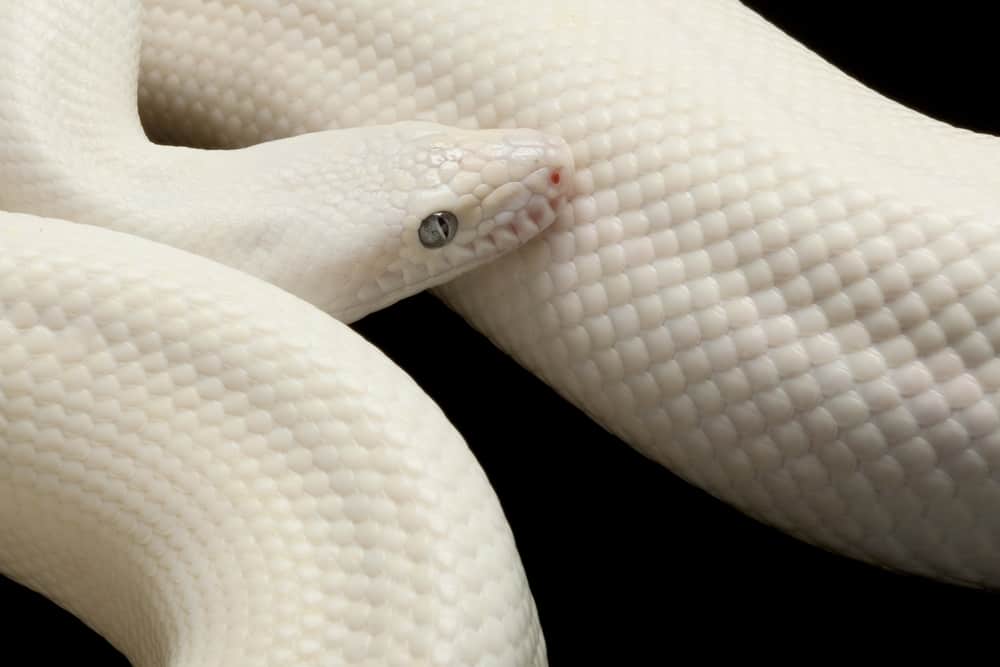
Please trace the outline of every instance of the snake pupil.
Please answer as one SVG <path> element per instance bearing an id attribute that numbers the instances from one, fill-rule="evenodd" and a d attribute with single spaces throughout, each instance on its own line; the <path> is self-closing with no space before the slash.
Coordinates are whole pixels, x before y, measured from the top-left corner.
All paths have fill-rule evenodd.
<path id="1" fill-rule="evenodd" d="M 458 220 L 454 213 L 447 211 L 439 211 L 431 214 L 424 218 L 420 225 L 418 233 L 421 244 L 428 248 L 439 248 L 445 246 L 453 240 L 457 232 Z"/>

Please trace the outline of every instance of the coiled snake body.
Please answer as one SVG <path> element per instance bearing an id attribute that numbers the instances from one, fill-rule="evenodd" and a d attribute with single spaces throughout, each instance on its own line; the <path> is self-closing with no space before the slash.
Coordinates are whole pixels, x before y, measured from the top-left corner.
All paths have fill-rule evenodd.
<path id="1" fill-rule="evenodd" d="M 439 288 L 437 293 L 506 351 L 631 445 L 732 505 L 806 540 L 869 562 L 961 583 L 994 587 L 1000 582 L 1000 460 L 997 185 L 1000 157 L 995 140 L 944 126 L 890 102 L 843 76 L 734 1 L 521 2 L 379 2 L 154 0 L 147 3 L 139 96 L 144 124 L 155 137 L 174 143 L 235 147 L 323 129 L 413 120 L 470 128 L 526 127 L 563 137 L 573 154 L 572 199 L 541 238 Z M 235 425 L 251 463 L 226 439 L 228 410 L 250 410 L 253 391 L 232 399 L 220 362 L 199 364 L 196 343 L 178 343 L 191 350 L 176 372 L 205 387 L 171 399 L 178 431 L 212 438 L 219 450 L 190 449 L 207 480 L 188 491 L 206 516 L 222 520 L 237 503 L 209 497 L 218 489 L 255 498 L 258 488 L 240 481 L 250 465 L 274 500 L 257 531 L 232 523 L 234 541 L 254 535 L 275 554 L 318 552 L 323 566 L 286 578 L 296 562 L 278 555 L 274 580 L 289 588 L 287 616 L 273 611 L 273 590 L 224 579 L 217 589 L 189 585 L 148 556 L 121 565 L 120 588 L 94 595 L 93 576 L 70 576 L 66 559 L 44 567 L 28 556 L 48 546 L 55 529 L 5 516 L 24 531 L 3 547 L 5 569 L 63 600 L 90 600 L 87 618 L 141 664 L 283 664 L 363 663 L 526 664 L 545 660 L 529 597 L 520 574 L 494 580 L 476 562 L 520 570 L 491 495 L 477 492 L 495 529 L 488 558 L 462 542 L 421 559 L 430 537 L 450 533 L 432 518 L 420 546 L 410 547 L 405 501 L 380 505 L 385 482 L 364 459 L 350 480 L 336 478 L 345 455 L 331 453 L 326 471 L 309 443 L 321 441 L 307 418 L 297 433 L 292 415 L 328 414 L 300 387 L 287 389 L 301 412 L 271 407 L 260 424 L 244 415 Z M 8 489 L 51 489 L 55 483 L 24 463 L 49 460 L 30 445 L 53 431 L 37 402 L 22 402 L 5 473 L 26 478 Z M 145 389 L 117 427 L 136 448 L 130 455 L 167 479 L 186 462 L 150 460 L 165 427 L 146 413 L 166 410 Z M 49 336 L 17 323 L 24 280 L 47 271 L 23 260 L 9 267 L 9 336 L 19 336 L 18 364 L 45 358 Z M 323 513 L 306 485 L 318 466 L 331 490 L 333 520 L 306 521 Z M 225 597 L 258 593 L 249 612 L 227 631 L 206 621 L 241 607 Z M 419 467 L 446 488 L 444 460 L 467 460 L 456 444 L 434 464 Z M 455 591 L 470 592 L 480 611 L 455 618 Z M 242 568 L 212 566 L 253 578 L 267 558 L 257 556 Z M 194 552 L 242 555 L 219 533 L 219 546 Z M 122 624 L 119 604 L 140 609 L 135 625 Z M 429 573 L 451 572 L 463 585 L 431 583 Z M 127 334 L 114 317 L 103 340 Z M 136 591 L 155 582 L 158 595 L 133 600 Z M 140 523 L 132 539 L 159 544 Z M 127 396 L 128 374 L 108 390 Z M 437 591 L 433 607 L 413 591 Z M 207 350 L 223 350 L 218 335 L 204 342 Z M 429 491 L 431 507 L 453 504 Z M 453 519 L 473 532 L 479 519 Z M 96 468 L 113 473 L 111 461 L 95 459 Z M 269 300 L 253 317 L 268 320 Z M 107 420 L 80 417 L 88 429 Z M 243 654 L 248 636 L 262 644 Z M 52 512 L 70 502 L 55 495 Z M 120 258 L 109 273 L 127 273 Z M 255 294 L 278 294 L 255 283 Z M 287 352 L 273 347 L 273 364 Z"/>

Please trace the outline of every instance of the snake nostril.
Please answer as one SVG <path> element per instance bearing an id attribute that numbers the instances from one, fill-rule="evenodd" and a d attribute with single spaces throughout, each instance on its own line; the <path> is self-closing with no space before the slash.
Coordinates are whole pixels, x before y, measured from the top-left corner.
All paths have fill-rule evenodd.
<path id="1" fill-rule="evenodd" d="M 447 211 L 439 211 L 429 215 L 422 220 L 418 230 L 419 240 L 424 247 L 431 248 L 440 248 L 451 242 L 457 233 L 458 219 L 454 213 Z"/>

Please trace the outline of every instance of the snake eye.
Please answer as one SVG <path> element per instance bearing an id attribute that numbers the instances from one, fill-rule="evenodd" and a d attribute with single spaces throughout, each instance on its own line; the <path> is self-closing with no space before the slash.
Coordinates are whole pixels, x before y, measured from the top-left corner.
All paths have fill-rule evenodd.
<path id="1" fill-rule="evenodd" d="M 451 242 L 457 234 L 458 218 L 454 213 L 447 211 L 440 211 L 431 214 L 424 218 L 420 224 L 418 233 L 421 244 L 427 248 L 440 248 Z"/>

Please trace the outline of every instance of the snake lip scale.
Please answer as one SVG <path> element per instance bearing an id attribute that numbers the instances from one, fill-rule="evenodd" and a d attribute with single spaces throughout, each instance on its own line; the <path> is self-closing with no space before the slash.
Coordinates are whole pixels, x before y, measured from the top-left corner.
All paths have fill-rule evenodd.
<path id="1" fill-rule="evenodd" d="M 448 419 L 404 373 L 342 324 L 426 287 L 585 413 L 644 454 L 749 515 L 823 548 L 888 568 L 970 586 L 1000 587 L 1000 168 L 998 140 L 949 127 L 897 105 L 845 76 L 734 0 L 460 0 L 293 0 L 165 0 L 74 2 L 0 4 L 0 208 L 0 311 L 0 569 L 72 610 L 141 666 L 336 664 L 541 665 L 547 662 L 544 639 L 512 536 L 487 480 Z"/>

